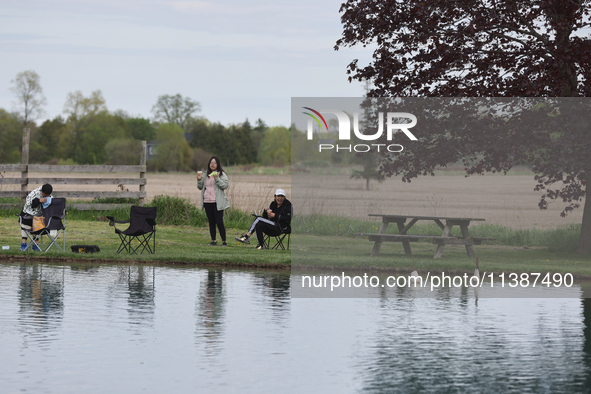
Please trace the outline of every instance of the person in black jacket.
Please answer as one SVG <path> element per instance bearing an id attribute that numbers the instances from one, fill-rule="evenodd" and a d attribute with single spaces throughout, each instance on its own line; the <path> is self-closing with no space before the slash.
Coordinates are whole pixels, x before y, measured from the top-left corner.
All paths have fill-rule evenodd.
<path id="1" fill-rule="evenodd" d="M 256 233 L 257 243 L 257 249 L 264 249 L 263 238 L 265 234 L 272 236 L 277 236 L 283 233 L 291 233 L 291 227 L 292 207 L 291 203 L 285 196 L 285 191 L 282 189 L 277 189 L 275 193 L 274 200 L 267 209 L 263 212 L 263 216 L 256 219 L 248 232 L 240 237 L 234 238 L 241 243 L 250 244 L 250 238 L 253 233 Z"/>

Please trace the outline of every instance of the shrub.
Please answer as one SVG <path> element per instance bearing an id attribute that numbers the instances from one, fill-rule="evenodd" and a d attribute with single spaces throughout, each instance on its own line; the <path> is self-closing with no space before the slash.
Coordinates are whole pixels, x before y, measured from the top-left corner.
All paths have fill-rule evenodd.
<path id="1" fill-rule="evenodd" d="M 205 214 L 201 212 L 198 208 L 187 199 L 164 195 L 160 195 L 155 197 L 149 205 L 158 208 L 157 224 L 178 225 L 188 225 L 199 226 L 204 225 L 207 221 Z"/>
<path id="2" fill-rule="evenodd" d="M 581 224 L 572 224 L 567 226 L 547 231 L 544 244 L 547 246 L 549 251 L 558 252 L 574 253 L 578 246 L 581 229 Z"/>
<path id="3" fill-rule="evenodd" d="M 197 171 L 199 170 L 206 171 L 209 163 L 209 161 L 213 154 L 200 148 L 195 148 L 192 152 L 192 157 L 190 166 L 192 170 Z"/>

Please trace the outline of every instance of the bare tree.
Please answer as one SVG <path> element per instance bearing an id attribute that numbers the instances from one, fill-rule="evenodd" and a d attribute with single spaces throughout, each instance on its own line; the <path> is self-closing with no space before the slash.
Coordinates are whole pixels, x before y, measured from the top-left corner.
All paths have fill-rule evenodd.
<path id="1" fill-rule="evenodd" d="M 89 97 L 84 97 L 81 91 L 79 91 L 68 93 L 64 107 L 63 113 L 68 116 L 68 120 L 72 128 L 72 131 L 75 137 L 75 142 L 74 151 L 75 161 L 78 162 L 79 156 L 80 134 L 82 130 L 84 123 L 89 121 L 93 116 L 102 111 L 106 111 L 107 109 L 101 90 L 96 90 L 91 93 Z"/>
<path id="2" fill-rule="evenodd" d="M 199 102 L 193 100 L 188 97 L 183 97 L 180 93 L 173 96 L 169 95 L 163 95 L 159 96 L 157 102 L 152 109 L 156 121 L 164 123 L 177 124 L 185 130 L 196 113 L 201 112 L 201 106 Z"/>
<path id="3" fill-rule="evenodd" d="M 45 111 L 41 107 L 47 104 L 47 100 L 43 94 L 43 90 L 40 84 L 40 77 L 34 70 L 27 70 L 17 74 L 15 78 L 11 81 L 12 85 L 11 90 L 16 94 L 18 101 L 18 105 L 22 106 L 23 121 L 23 125 L 26 126 L 28 122 L 35 120 L 44 115 Z"/>
<path id="4" fill-rule="evenodd" d="M 101 90 L 92 91 L 89 97 L 84 97 L 81 91 L 79 91 L 68 93 L 64 107 L 63 113 L 67 115 L 69 119 L 78 122 L 86 117 L 94 115 L 99 112 L 107 109 Z"/>

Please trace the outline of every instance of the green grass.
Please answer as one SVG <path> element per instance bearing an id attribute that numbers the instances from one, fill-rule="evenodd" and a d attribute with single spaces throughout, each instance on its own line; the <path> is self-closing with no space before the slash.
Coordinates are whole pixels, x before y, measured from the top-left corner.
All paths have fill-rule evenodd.
<path id="1" fill-rule="evenodd" d="M 129 218 L 129 209 L 104 212 L 68 210 L 66 217 L 66 241 L 67 253 L 55 252 L 55 246 L 46 254 L 31 252 L 20 252 L 20 230 L 17 219 L 13 212 L 0 211 L 0 245 L 10 247 L 9 251 L 0 251 L 0 255 L 17 255 L 59 257 L 90 259 L 149 261 L 168 263 L 206 263 L 245 266 L 258 266 L 262 267 L 283 266 L 288 267 L 291 261 L 291 252 L 270 250 L 261 251 L 254 249 L 254 245 L 243 245 L 234 240 L 234 237 L 245 232 L 245 226 L 233 227 L 235 223 L 245 223 L 246 214 L 231 213 L 225 222 L 229 247 L 209 247 L 210 238 L 208 227 L 192 225 L 174 225 L 162 224 L 158 221 L 156 236 L 156 254 L 130 255 L 123 253 L 118 255 L 115 253 L 120 243 L 119 238 L 115 233 L 114 228 L 109 226 L 105 216 L 114 216 L 118 220 L 125 220 Z M 91 244 L 100 246 L 101 252 L 97 254 L 72 254 L 69 247 L 75 244 Z M 173 216 L 165 217 L 165 221 L 176 220 Z M 218 233 L 218 244 L 222 244 Z"/>
<path id="2" fill-rule="evenodd" d="M 0 197 L 0 204 L 21 204 L 20 199 L 19 197 Z"/>
<path id="3" fill-rule="evenodd" d="M 543 230 L 537 229 L 514 229 L 494 224 L 474 224 L 469 227 L 470 235 L 474 237 L 495 238 L 495 240 L 487 243 L 491 244 L 513 246 L 546 247 L 551 251 L 570 253 L 574 252 L 577 246 L 580 232 L 580 224 L 574 224 L 559 228 Z M 294 232 L 301 234 L 331 236 L 354 237 L 356 233 L 378 233 L 381 224 L 380 220 L 371 221 L 346 218 L 341 216 L 327 215 L 295 215 L 292 225 Z M 434 223 L 427 224 L 415 224 L 408 233 L 422 235 L 441 235 L 441 229 Z M 395 223 L 391 223 L 385 233 L 390 234 L 397 234 L 398 230 Z M 461 230 L 457 226 L 452 229 L 452 236 L 461 237 Z M 430 242 L 428 239 L 422 242 Z"/>
<path id="4" fill-rule="evenodd" d="M 421 271 L 472 272 L 475 267 L 475 259 L 468 257 L 464 246 L 446 245 L 441 258 L 433 259 L 436 248 L 435 244 L 419 242 L 410 244 L 414 255 L 406 255 L 400 243 L 383 243 L 380 252 L 377 256 L 370 256 L 373 244 L 364 237 L 350 238 L 334 236 L 316 236 L 297 234 L 292 236 L 292 268 L 307 267 L 330 267 L 336 270 L 343 269 L 383 269 L 407 271 L 415 269 Z M 567 253 L 550 251 L 544 247 L 521 247 L 483 244 L 474 246 L 475 253 L 479 260 L 479 268 L 481 272 L 487 271 L 524 272 L 560 272 L 591 276 L 591 255 L 578 255 Z"/>
<path id="5" fill-rule="evenodd" d="M 90 203 L 111 204 L 132 204 L 136 205 L 140 203 L 138 198 L 124 198 L 116 197 L 100 198 L 98 197 L 93 199 Z"/>
<path id="6" fill-rule="evenodd" d="M 413 256 L 404 255 L 401 243 L 383 243 L 379 256 L 370 256 L 373 243 L 354 233 L 378 233 L 380 221 L 370 221 L 323 215 L 306 216 L 296 215 L 293 220 L 292 251 L 259 251 L 234 241 L 234 237 L 245 232 L 253 221 L 249 213 L 231 209 L 225 211 L 224 217 L 230 248 L 206 246 L 210 241 L 206 215 L 186 199 L 158 195 L 149 205 L 158 207 L 156 255 L 131 256 L 132 260 L 171 263 L 208 263 L 244 266 L 279 266 L 289 267 L 293 260 L 294 267 L 307 266 L 345 268 L 361 268 L 439 270 L 474 270 L 474 259 L 467 257 L 464 246 L 446 246 L 441 259 L 432 259 L 437 246 L 427 242 L 412 243 Z M 538 272 L 542 271 L 567 272 L 591 276 L 591 255 L 580 256 L 572 253 L 577 244 L 581 225 L 573 225 L 551 230 L 526 229 L 520 230 L 489 224 L 469 226 L 473 237 L 492 237 L 496 240 L 474 246 L 482 271 Z M 96 244 L 102 249 L 98 255 L 74 255 L 70 253 L 49 252 L 48 256 L 53 257 L 100 259 L 117 261 L 130 259 L 129 255 L 115 253 L 120 241 L 113 228 L 109 226 L 106 216 L 113 216 L 118 220 L 129 219 L 129 208 L 122 207 L 109 211 L 80 211 L 73 209 L 67 210 L 67 247 L 76 244 Z M 4 255 L 23 255 L 19 248 L 20 238 L 18 223 L 15 215 L 20 212 L 20 204 L 11 209 L 0 211 L 0 245 L 10 245 L 9 251 L 0 252 Z M 422 224 L 412 227 L 412 234 L 441 235 L 441 230 L 434 224 Z M 397 233 L 396 225 L 390 225 L 386 233 Z M 453 235 L 460 236 L 460 229 L 454 229 Z M 39 256 L 39 253 L 29 252 L 27 256 Z"/>

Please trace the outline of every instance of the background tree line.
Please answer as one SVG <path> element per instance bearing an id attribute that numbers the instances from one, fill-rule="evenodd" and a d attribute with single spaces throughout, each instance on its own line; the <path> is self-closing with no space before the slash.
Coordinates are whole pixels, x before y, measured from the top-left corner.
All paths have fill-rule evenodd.
<path id="1" fill-rule="evenodd" d="M 219 123 L 213 123 L 199 115 L 201 104 L 180 94 L 159 96 L 152 110 L 154 117 L 150 119 L 131 116 L 122 110 L 109 111 L 101 91 L 97 90 L 85 97 L 80 91 L 69 93 L 64 104 L 63 113 L 38 125 L 35 121 L 44 115 L 43 107 L 46 103 L 38 75 L 32 70 L 20 72 L 12 82 L 12 89 L 17 99 L 17 110 L 10 112 L 0 107 L 0 164 L 17 163 L 21 162 L 22 128 L 27 127 L 31 130 L 30 145 L 30 163 L 69 164 L 137 164 L 140 159 L 140 141 L 144 140 L 153 143 L 155 154 L 148 162 L 148 169 L 154 171 L 185 171 L 203 169 L 212 155 L 218 156 L 225 165 L 256 164 L 282 166 L 290 163 L 291 145 L 289 129 L 282 127 L 268 127 L 260 118 L 253 127 L 248 120 L 241 124 L 225 126 Z"/>

